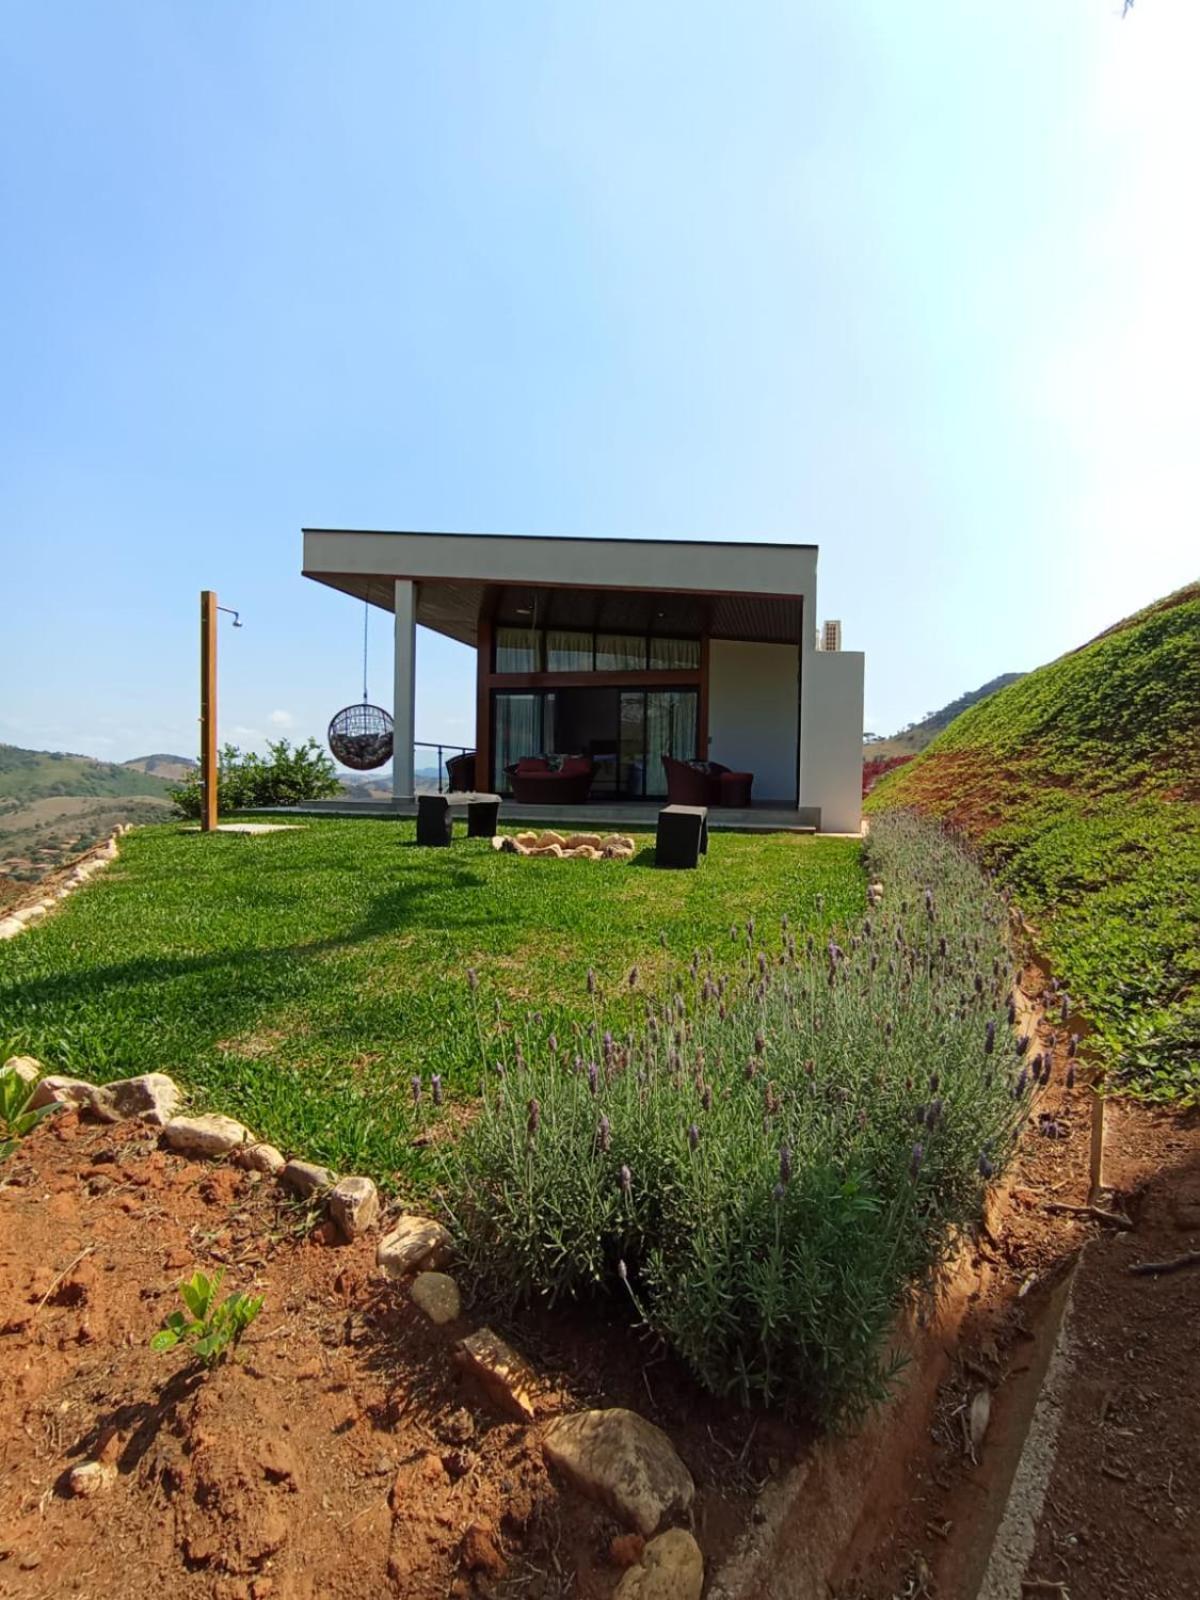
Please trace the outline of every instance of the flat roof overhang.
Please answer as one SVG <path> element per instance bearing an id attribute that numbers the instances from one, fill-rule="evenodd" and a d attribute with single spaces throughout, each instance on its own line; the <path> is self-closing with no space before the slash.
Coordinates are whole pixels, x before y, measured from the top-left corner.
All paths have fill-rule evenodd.
<path id="1" fill-rule="evenodd" d="M 574 539 L 462 534 L 391 533 L 305 528 L 303 575 L 384 610 L 393 611 L 395 579 L 411 579 L 417 584 L 416 619 L 419 624 L 474 647 L 481 618 L 500 625 L 658 634 L 698 635 L 755 642 L 801 644 L 806 625 L 804 603 L 815 590 L 816 546 L 697 541 Z"/>

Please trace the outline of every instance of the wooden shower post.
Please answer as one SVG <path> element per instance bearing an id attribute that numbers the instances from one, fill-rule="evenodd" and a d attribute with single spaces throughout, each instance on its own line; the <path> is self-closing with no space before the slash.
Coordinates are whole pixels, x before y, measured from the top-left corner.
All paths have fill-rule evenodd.
<path id="1" fill-rule="evenodd" d="M 205 590 L 201 592 L 201 647 L 200 654 L 201 676 L 201 830 L 206 832 L 216 829 L 218 818 L 217 707 L 217 593 Z"/>

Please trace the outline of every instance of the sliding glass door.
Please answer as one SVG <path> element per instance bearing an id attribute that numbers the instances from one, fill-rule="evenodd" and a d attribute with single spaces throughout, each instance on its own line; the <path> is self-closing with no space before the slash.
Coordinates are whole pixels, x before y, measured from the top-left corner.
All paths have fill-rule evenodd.
<path id="1" fill-rule="evenodd" d="M 658 797 L 666 794 L 667 787 L 663 756 L 670 756 L 682 760 L 695 760 L 697 752 L 698 694 L 691 688 L 667 690 L 629 690 L 621 693 L 620 742 L 620 780 L 623 791 L 631 797 Z"/>
<path id="2" fill-rule="evenodd" d="M 689 761 L 697 757 L 698 693 L 691 687 L 659 690 L 631 689 L 496 692 L 493 698 L 494 788 L 505 795 L 511 792 L 511 782 L 504 768 L 525 756 L 588 755 L 596 767 L 593 792 L 633 799 L 662 797 L 668 792 L 663 756 Z"/>

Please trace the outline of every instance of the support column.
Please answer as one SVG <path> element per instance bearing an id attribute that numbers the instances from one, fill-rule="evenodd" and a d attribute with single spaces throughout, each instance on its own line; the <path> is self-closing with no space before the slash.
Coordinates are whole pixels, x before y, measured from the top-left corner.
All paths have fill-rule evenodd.
<path id="1" fill-rule="evenodd" d="M 395 619 L 393 716 L 394 720 L 393 797 L 398 800 L 411 800 L 414 796 L 415 678 L 415 584 L 410 580 L 398 578 L 395 582 L 394 611 Z"/>

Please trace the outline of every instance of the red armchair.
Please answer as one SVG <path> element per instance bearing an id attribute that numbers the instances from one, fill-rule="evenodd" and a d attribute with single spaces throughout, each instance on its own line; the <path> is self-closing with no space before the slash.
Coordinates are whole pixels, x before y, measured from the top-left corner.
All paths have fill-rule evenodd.
<path id="1" fill-rule="evenodd" d="M 586 756 L 567 756 L 555 768 L 545 757 L 524 757 L 504 768 L 511 781 L 514 801 L 523 804 L 579 804 L 587 801 L 593 779 L 593 764 Z"/>
<path id="2" fill-rule="evenodd" d="M 667 780 L 668 799 L 671 804 L 735 807 L 750 807 L 753 774 L 733 771 L 720 763 L 699 761 L 685 762 L 664 755 L 663 762 Z"/>

